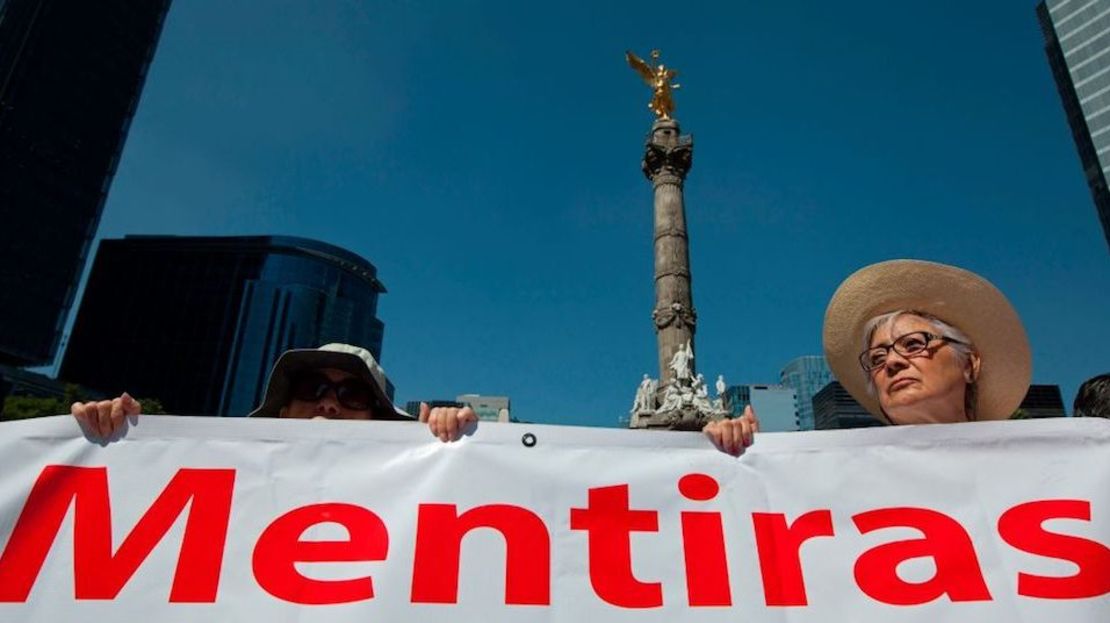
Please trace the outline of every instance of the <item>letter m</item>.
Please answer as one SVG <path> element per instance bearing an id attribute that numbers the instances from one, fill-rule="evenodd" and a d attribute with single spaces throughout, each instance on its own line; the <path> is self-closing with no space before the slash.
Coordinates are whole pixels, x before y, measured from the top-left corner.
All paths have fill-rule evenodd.
<path id="1" fill-rule="evenodd" d="M 70 506 L 74 506 L 74 579 L 76 599 L 114 599 L 189 504 L 189 510 L 169 598 L 170 602 L 210 603 L 215 601 L 228 526 L 235 469 L 180 469 L 126 537 L 113 555 L 111 513 L 108 492 L 107 468 L 52 465 L 44 468 L 33 487 L 0 559 L 0 602 L 25 602 L 36 580 Z"/>

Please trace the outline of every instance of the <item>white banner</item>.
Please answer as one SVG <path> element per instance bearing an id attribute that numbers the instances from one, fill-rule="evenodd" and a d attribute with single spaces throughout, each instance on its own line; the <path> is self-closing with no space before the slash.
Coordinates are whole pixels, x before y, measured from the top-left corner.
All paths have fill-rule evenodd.
<path id="1" fill-rule="evenodd" d="M 456 444 L 439 443 L 419 424 L 391 422 L 250 420 L 144 416 L 122 439 L 104 445 L 88 441 L 69 416 L 0 425 L 0 621 L 537 621 L 677 621 L 812 622 L 847 621 L 1110 622 L 1110 420 L 1062 419 L 761 435 L 743 457 L 716 452 L 700 434 L 486 423 Z"/>

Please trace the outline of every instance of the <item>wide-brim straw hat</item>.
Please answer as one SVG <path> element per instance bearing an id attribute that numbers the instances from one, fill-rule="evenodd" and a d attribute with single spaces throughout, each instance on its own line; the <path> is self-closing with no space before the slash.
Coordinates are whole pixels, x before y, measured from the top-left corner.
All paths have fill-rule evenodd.
<path id="1" fill-rule="evenodd" d="M 388 384 L 384 371 L 368 350 L 348 344 L 331 343 L 316 349 L 295 349 L 284 352 L 272 368 L 263 404 L 250 413 L 248 417 L 278 417 L 280 410 L 290 403 L 290 385 L 294 377 L 302 371 L 330 368 L 346 371 L 367 382 L 384 408 L 374 413 L 375 419 L 394 420 L 413 420 L 412 416 L 395 405 L 388 396 L 385 389 Z"/>
<path id="2" fill-rule="evenodd" d="M 928 313 L 958 328 L 968 336 L 981 358 L 975 419 L 1007 419 L 1018 408 L 1028 389 L 1031 378 L 1031 356 L 1026 332 L 1018 315 L 1006 297 L 991 283 L 979 275 L 957 267 L 922 260 L 900 259 L 881 262 L 861 269 L 844 280 L 833 295 L 825 314 L 823 333 L 825 354 L 832 373 L 851 395 L 872 414 L 885 421 L 877 396 L 868 392 L 867 377 L 859 362 L 865 325 L 874 317 L 899 310 L 910 310 Z"/>

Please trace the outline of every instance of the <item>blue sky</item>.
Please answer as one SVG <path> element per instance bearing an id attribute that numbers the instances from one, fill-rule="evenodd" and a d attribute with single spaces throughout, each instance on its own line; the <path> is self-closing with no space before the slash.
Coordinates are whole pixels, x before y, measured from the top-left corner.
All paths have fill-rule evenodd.
<path id="1" fill-rule="evenodd" d="M 1034 382 L 1060 384 L 1068 404 L 1081 380 L 1110 369 L 1110 259 L 1046 61 L 1032 1 L 859 2 L 581 3 L 180 0 L 172 6 L 105 210 L 98 236 L 287 234 L 315 238 L 348 248 L 374 262 L 388 290 L 379 309 L 386 326 L 383 363 L 403 400 L 470 393 L 508 394 L 516 416 L 538 422 L 611 425 L 629 408 L 641 373 L 657 374 L 652 323 L 651 188 L 638 169 L 649 124 L 648 90 L 624 63 L 623 50 L 663 49 L 665 61 L 680 70 L 677 118 L 695 138 L 694 164 L 686 188 L 700 372 L 736 383 L 776 383 L 781 366 L 796 356 L 820 353 L 820 323 L 829 297 L 844 276 L 867 264 L 900 256 L 956 264 L 984 275 L 1008 295 L 1026 323 L 1034 355 Z"/>

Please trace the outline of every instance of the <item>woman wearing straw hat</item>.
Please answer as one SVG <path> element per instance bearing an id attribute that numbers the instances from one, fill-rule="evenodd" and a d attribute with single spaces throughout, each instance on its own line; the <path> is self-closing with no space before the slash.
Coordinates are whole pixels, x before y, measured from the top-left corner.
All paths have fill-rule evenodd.
<path id="1" fill-rule="evenodd" d="M 833 296 L 825 315 L 823 334 L 826 358 L 835 377 L 870 413 L 890 424 L 944 423 L 1009 419 L 1027 392 L 1031 376 L 1031 358 L 1027 337 L 1019 316 L 1004 295 L 984 278 L 957 267 L 917 260 L 893 260 L 864 267 L 844 281 Z"/>
<path id="2" fill-rule="evenodd" d="M 984 278 L 960 268 L 919 260 L 892 260 L 865 267 L 847 278 L 836 291 L 826 310 L 823 333 L 825 354 L 834 377 L 873 415 L 888 424 L 925 424 L 1007 419 L 1021 403 L 1031 379 L 1031 360 L 1027 337 L 1019 317 L 1004 295 Z M 710 425 L 705 432 L 725 450 L 739 455 L 759 426 L 739 419 Z M 738 449 L 727 444 L 738 437 L 743 443 Z"/>

